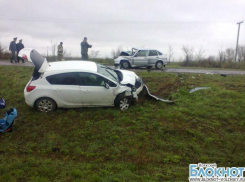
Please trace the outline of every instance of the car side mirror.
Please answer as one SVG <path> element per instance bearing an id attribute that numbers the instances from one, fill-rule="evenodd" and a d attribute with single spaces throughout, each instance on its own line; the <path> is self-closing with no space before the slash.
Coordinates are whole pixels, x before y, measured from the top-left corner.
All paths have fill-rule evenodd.
<path id="1" fill-rule="evenodd" d="M 105 88 L 107 89 L 111 88 L 110 87 L 108 83 L 105 83 Z"/>

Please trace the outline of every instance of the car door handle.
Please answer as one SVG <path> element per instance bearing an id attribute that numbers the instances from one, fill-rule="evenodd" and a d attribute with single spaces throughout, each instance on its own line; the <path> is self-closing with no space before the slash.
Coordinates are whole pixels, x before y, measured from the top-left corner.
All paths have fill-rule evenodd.
<path id="1" fill-rule="evenodd" d="M 155 57 L 158 58 L 160 57 Z"/>
<path id="2" fill-rule="evenodd" d="M 89 90 L 84 90 L 84 93 L 89 93 L 91 91 Z"/>

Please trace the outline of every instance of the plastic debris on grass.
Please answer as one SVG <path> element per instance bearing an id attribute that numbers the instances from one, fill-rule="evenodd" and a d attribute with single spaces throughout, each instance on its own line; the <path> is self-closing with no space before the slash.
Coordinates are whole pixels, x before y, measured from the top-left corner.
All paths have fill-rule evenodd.
<path id="1" fill-rule="evenodd" d="M 211 89 L 211 87 L 197 87 L 192 89 L 188 92 L 191 93 L 201 90 Z"/>
<path id="2" fill-rule="evenodd" d="M 3 98 L 0 98 L 0 108 L 5 108 L 6 104 L 5 106 L 5 102 Z"/>
<path id="3" fill-rule="evenodd" d="M 167 103 L 175 103 L 176 101 L 177 100 L 171 101 L 173 100 L 168 100 L 160 98 L 155 96 L 150 93 L 148 88 L 145 84 L 144 87 L 144 88 L 147 92 L 147 96 L 148 96 L 158 101 L 161 101 Z"/>

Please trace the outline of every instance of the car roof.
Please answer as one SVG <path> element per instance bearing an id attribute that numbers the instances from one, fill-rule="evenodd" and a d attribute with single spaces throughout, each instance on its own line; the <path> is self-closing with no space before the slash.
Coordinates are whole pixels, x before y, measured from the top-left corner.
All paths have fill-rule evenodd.
<path id="1" fill-rule="evenodd" d="M 46 72 L 51 71 L 55 71 L 72 70 L 77 70 L 86 71 L 97 72 L 97 64 L 95 62 L 87 61 L 60 61 L 58 62 L 51 62 L 50 61 L 49 66 L 46 70 Z"/>

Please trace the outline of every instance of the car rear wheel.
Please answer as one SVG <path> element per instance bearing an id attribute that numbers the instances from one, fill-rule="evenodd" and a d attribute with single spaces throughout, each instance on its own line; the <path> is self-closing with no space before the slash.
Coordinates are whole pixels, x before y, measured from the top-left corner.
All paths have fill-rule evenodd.
<path id="1" fill-rule="evenodd" d="M 56 102 L 49 98 L 41 98 L 37 100 L 35 105 L 37 110 L 41 112 L 50 112 L 54 111 L 57 107 Z"/>
<path id="2" fill-rule="evenodd" d="M 130 65 L 128 61 L 122 61 L 121 64 L 121 68 L 126 69 L 130 68 Z"/>
<path id="3" fill-rule="evenodd" d="M 158 69 L 161 69 L 163 67 L 163 63 L 161 61 L 157 61 L 155 66 L 157 70 Z"/>

